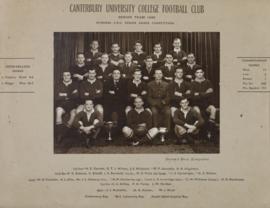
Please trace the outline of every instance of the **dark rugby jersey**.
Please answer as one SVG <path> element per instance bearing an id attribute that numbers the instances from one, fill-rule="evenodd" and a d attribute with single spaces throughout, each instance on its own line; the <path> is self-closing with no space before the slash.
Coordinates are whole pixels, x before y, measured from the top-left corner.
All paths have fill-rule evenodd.
<path id="1" fill-rule="evenodd" d="M 75 65 L 74 65 L 70 67 L 70 73 L 71 71 L 72 79 L 75 81 L 82 81 L 80 80 L 79 79 L 74 77 L 73 75 L 76 74 L 78 74 L 82 76 L 86 77 L 87 74 L 89 69 L 87 68 L 90 68 L 86 65 L 81 66 Z"/>
<path id="2" fill-rule="evenodd" d="M 180 85 L 174 81 L 169 84 L 170 102 L 172 106 L 178 107 L 181 99 L 184 97 L 190 98 L 191 96 L 191 90 L 190 83 L 187 82 L 183 80 L 180 84 Z M 177 92 L 182 93 L 182 96 L 179 96 L 174 93 Z"/>
<path id="3" fill-rule="evenodd" d="M 85 54 L 86 65 L 88 65 L 94 67 L 98 66 L 100 63 L 100 59 L 102 55 L 102 53 L 98 51 L 94 53 L 90 50 L 88 51 L 86 51 Z"/>
<path id="4" fill-rule="evenodd" d="M 211 88 L 213 89 L 212 82 L 211 84 L 210 80 L 204 79 L 204 80 L 200 82 L 195 79 L 191 84 L 192 98 L 194 106 L 195 105 L 203 106 L 205 107 L 210 104 L 212 100 L 211 101 L 213 93 L 206 93 L 207 90 Z M 195 95 L 195 93 L 199 93 L 199 95 Z"/>
<path id="5" fill-rule="evenodd" d="M 170 68 L 166 64 L 160 67 L 160 69 L 161 69 L 163 73 L 163 77 L 165 81 L 172 81 L 175 76 L 175 71 L 177 67 L 173 64 L 172 64 Z"/>
<path id="6" fill-rule="evenodd" d="M 93 125 L 96 127 L 100 127 L 102 124 L 101 116 L 100 113 L 94 110 L 93 111 L 91 114 L 89 120 L 85 111 L 82 111 L 78 113 L 75 117 L 73 125 L 74 127 L 78 128 L 82 125 L 80 124 L 81 122 L 83 126 L 86 127 Z M 95 119 L 98 122 L 94 124 Z"/>
<path id="7" fill-rule="evenodd" d="M 153 64 L 155 68 L 157 68 L 163 65 L 164 65 L 165 60 L 164 62 L 165 54 L 163 53 L 161 53 L 158 57 L 154 52 L 151 56 L 154 62 L 154 64 Z"/>
<path id="8" fill-rule="evenodd" d="M 127 126 L 128 126 L 133 129 L 135 129 L 139 126 L 137 125 L 140 124 L 145 123 L 148 130 L 151 128 L 152 128 L 152 117 L 150 112 L 146 110 L 143 111 L 139 113 L 134 109 L 133 109 L 129 111 L 127 115 Z"/>
<path id="9" fill-rule="evenodd" d="M 65 85 L 62 81 L 56 88 L 55 97 L 56 101 L 60 101 L 71 100 L 77 101 L 77 100 L 79 97 L 79 87 L 78 83 L 74 82 L 69 83 L 71 84 Z M 61 95 L 60 94 L 60 93 L 64 93 L 66 94 L 65 96 Z"/>
<path id="10" fill-rule="evenodd" d="M 177 62 L 174 63 L 178 65 L 183 65 L 186 61 L 182 59 L 187 56 L 186 52 L 181 49 L 178 53 L 175 51 L 174 50 L 170 51 L 170 55 L 171 53 L 173 57 L 173 59 L 177 59 Z"/>
<path id="11" fill-rule="evenodd" d="M 196 111 L 191 108 L 190 108 L 186 115 L 185 116 L 184 112 L 179 109 L 176 110 L 173 117 L 173 120 L 176 125 L 180 125 L 180 126 L 184 127 L 184 124 L 195 125 L 196 127 L 200 127 L 203 123 L 204 122 L 202 118 Z"/>
<path id="12" fill-rule="evenodd" d="M 184 68 L 184 76 L 185 80 L 190 82 L 190 81 L 194 80 L 195 76 L 195 72 L 197 68 L 198 69 L 200 68 L 201 70 L 201 66 L 195 63 L 194 65 L 190 65 L 186 64 Z"/>
<path id="13" fill-rule="evenodd" d="M 100 99 L 102 98 L 103 92 L 103 85 L 101 81 L 99 80 L 95 80 L 95 82 L 91 83 L 87 80 L 86 80 L 82 82 L 80 86 L 80 94 L 81 102 L 83 102 L 84 103 L 86 99 L 91 99 L 96 104 L 100 104 Z"/>
<path id="14" fill-rule="evenodd" d="M 101 80 L 102 81 L 106 81 L 110 78 L 111 78 L 112 73 L 114 68 L 113 65 L 109 64 L 104 68 L 104 71 L 103 68 L 100 66 L 102 66 L 101 64 L 97 67 L 96 71 L 97 75 L 96 74 L 97 79 Z"/>
<path id="15" fill-rule="evenodd" d="M 147 87 L 146 83 L 142 82 L 142 81 L 137 85 L 132 81 L 134 80 L 130 80 L 127 85 L 128 101 L 129 104 L 133 105 L 134 99 L 134 97 L 131 97 L 131 94 L 136 94 L 137 96 L 141 96 L 143 99 L 145 103 L 147 96 Z"/>
<path id="16" fill-rule="evenodd" d="M 131 79 L 133 78 L 133 74 L 136 69 L 138 68 L 137 64 L 131 63 L 124 63 L 120 65 L 120 68 L 122 76 L 127 79 Z"/>
<path id="17" fill-rule="evenodd" d="M 147 56 L 148 55 L 144 52 L 140 53 L 133 52 L 132 55 L 133 59 L 132 57 L 133 61 L 137 61 L 138 67 L 140 67 L 140 68 L 144 66 L 145 65 L 144 62 Z"/>

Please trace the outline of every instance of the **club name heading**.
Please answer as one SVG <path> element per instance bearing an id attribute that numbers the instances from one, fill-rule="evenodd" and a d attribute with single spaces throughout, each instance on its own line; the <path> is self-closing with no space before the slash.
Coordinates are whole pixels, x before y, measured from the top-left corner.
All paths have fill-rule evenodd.
<path id="1" fill-rule="evenodd" d="M 190 5 L 182 4 L 141 4 L 137 5 L 133 4 L 70 4 L 69 7 L 69 12 L 74 13 L 100 13 L 104 12 L 109 13 L 136 13 L 134 12 L 141 13 L 167 13 L 171 14 L 184 13 L 190 13 L 203 14 L 205 11 L 204 5 L 200 5 L 194 4 Z"/>

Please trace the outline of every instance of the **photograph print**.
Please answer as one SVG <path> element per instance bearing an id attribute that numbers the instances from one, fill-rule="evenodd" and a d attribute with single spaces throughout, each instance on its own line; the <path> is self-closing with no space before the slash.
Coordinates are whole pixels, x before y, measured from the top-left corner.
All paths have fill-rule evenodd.
<path id="1" fill-rule="evenodd" d="M 219 115 L 220 111 L 220 32 L 54 32 L 54 118 L 53 122 L 54 130 L 54 154 L 61 154 L 181 154 L 192 153 L 190 154 L 220 153 Z"/>

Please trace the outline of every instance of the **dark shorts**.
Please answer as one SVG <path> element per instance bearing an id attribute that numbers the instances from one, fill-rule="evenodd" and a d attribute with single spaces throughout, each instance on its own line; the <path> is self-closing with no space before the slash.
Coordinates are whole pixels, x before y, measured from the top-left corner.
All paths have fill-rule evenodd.
<path id="1" fill-rule="evenodd" d="M 64 109 L 66 112 L 70 112 L 72 110 L 77 108 L 77 103 L 73 101 L 61 101 L 57 103 L 56 106 L 56 107 L 60 107 Z"/>

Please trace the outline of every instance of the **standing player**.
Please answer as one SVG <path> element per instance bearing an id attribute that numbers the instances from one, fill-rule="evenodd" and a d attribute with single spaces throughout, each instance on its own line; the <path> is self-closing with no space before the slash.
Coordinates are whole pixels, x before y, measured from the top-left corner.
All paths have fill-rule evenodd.
<path id="1" fill-rule="evenodd" d="M 174 113 L 179 106 L 179 104 L 182 98 L 185 97 L 190 98 L 191 94 L 191 92 L 190 83 L 185 81 L 183 78 L 184 75 L 183 70 L 182 68 L 178 67 L 175 72 L 175 77 L 173 81 L 169 84 L 170 100 L 171 110 L 172 118 L 174 114 Z"/>
<path id="2" fill-rule="evenodd" d="M 87 73 L 88 73 L 87 67 L 85 63 L 85 57 L 83 53 L 78 53 L 76 57 L 76 61 L 75 65 L 70 68 L 70 71 L 72 75 L 72 79 L 77 82 L 81 82 L 83 80 L 87 77 Z"/>
<path id="3" fill-rule="evenodd" d="M 195 78 L 193 82 L 191 82 L 192 100 L 194 107 L 197 111 L 202 113 L 202 115 L 205 115 L 205 111 L 206 112 L 210 114 L 209 119 L 210 122 L 215 123 L 216 117 L 216 109 L 214 105 L 212 103 L 212 97 L 214 92 L 211 81 L 207 79 L 205 79 L 204 72 L 201 68 L 197 68 L 195 72 Z"/>
<path id="4" fill-rule="evenodd" d="M 104 82 L 108 80 L 110 77 L 111 79 L 112 72 L 114 67 L 109 63 L 109 57 L 107 53 L 103 53 L 101 57 L 101 62 L 98 66 L 97 71 L 96 69 L 97 73 L 97 79 L 98 79 Z"/>
<path id="5" fill-rule="evenodd" d="M 144 103 L 146 102 L 147 94 L 147 87 L 146 83 L 142 82 L 141 77 L 142 79 L 142 74 L 140 69 L 137 69 L 133 74 L 133 80 L 130 80 L 127 85 L 128 103 L 128 105 L 125 110 L 126 114 L 132 109 L 134 103 L 134 99 L 139 96 L 143 99 Z M 147 107 L 148 107 L 148 105 L 144 105 Z"/>
<path id="6" fill-rule="evenodd" d="M 72 81 L 71 77 L 71 73 L 69 71 L 65 71 L 64 73 L 63 71 L 63 80 L 56 88 L 55 98 L 56 102 L 55 107 L 56 105 L 56 126 L 57 138 L 57 142 L 60 142 L 66 131 L 66 127 L 69 128 L 71 127 L 74 120 L 74 118 L 76 114 L 76 109 L 78 102 L 79 95 L 78 88 L 78 84 Z M 69 119 L 66 124 L 65 126 L 63 123 L 63 115 L 66 115 L 64 114 L 69 114 Z"/>
<path id="7" fill-rule="evenodd" d="M 122 72 L 122 77 L 128 80 L 132 79 L 133 74 L 136 68 L 138 68 L 138 66 L 134 63 L 132 61 L 132 56 L 131 52 L 127 52 L 126 54 L 125 52 L 124 58 L 125 62 L 124 63 L 120 65 L 120 68 Z"/>
<path id="8" fill-rule="evenodd" d="M 173 81 L 175 73 L 175 71 L 176 67 L 173 62 L 173 58 L 172 54 L 167 53 L 165 57 L 165 64 L 159 68 L 162 70 L 164 79 L 165 81 L 169 82 Z"/>
<path id="9" fill-rule="evenodd" d="M 153 80 L 154 78 L 155 68 L 153 66 L 153 60 L 151 56 L 147 56 L 145 60 L 145 65 L 142 69 L 142 74 L 143 78 L 142 76 L 143 81 L 148 82 Z"/>
<path id="10" fill-rule="evenodd" d="M 160 69 L 156 69 L 154 74 L 155 80 L 148 83 L 148 102 L 150 106 L 153 116 L 153 125 L 156 127 L 166 127 L 169 132 L 170 130 L 170 126 L 171 122 L 170 111 L 169 103 L 170 99 L 169 94 L 168 83 L 162 80 L 162 72 Z"/>
<path id="11" fill-rule="evenodd" d="M 185 80 L 190 82 L 194 80 L 195 76 L 195 73 L 196 69 L 201 68 L 201 66 L 197 64 L 195 60 L 196 60 L 194 55 L 193 53 L 189 53 L 187 56 L 187 62 L 184 68 L 185 70 L 184 69 L 185 76 Z"/>
<path id="12" fill-rule="evenodd" d="M 85 101 L 91 99 L 94 104 L 95 108 L 95 110 L 99 112 L 101 117 L 101 121 L 103 121 L 103 108 L 102 103 L 103 89 L 103 85 L 101 81 L 96 79 L 96 72 L 94 69 L 90 69 L 88 73 L 88 77 L 87 80 L 83 81 L 80 86 L 80 91 L 79 89 L 80 95 L 81 103 L 85 104 Z M 77 113 L 83 110 L 84 106 L 82 105 L 80 105 L 77 109 Z"/>
<path id="13" fill-rule="evenodd" d="M 91 67 L 95 67 L 99 65 L 101 58 L 102 53 L 99 50 L 99 42 L 97 40 L 93 40 L 90 44 L 90 48 L 89 50 L 85 52 L 86 64 L 87 65 Z"/>
<path id="14" fill-rule="evenodd" d="M 153 48 L 154 50 L 152 55 L 151 56 L 153 60 L 154 66 L 156 68 L 157 68 L 163 65 L 164 64 L 164 60 L 165 56 L 162 51 L 162 48 L 161 43 L 155 43 L 154 47 Z"/>
<path id="15" fill-rule="evenodd" d="M 179 38 L 175 38 L 173 41 L 173 50 L 169 53 L 173 55 L 173 61 L 175 65 L 183 65 L 185 62 L 187 58 L 186 56 L 186 52 L 182 50 L 181 45 L 182 45 L 181 43 L 181 39 Z"/>
<path id="16" fill-rule="evenodd" d="M 143 46 L 141 41 L 136 41 L 134 47 L 135 50 L 134 51 L 132 54 L 133 60 L 134 63 L 138 65 L 139 69 L 140 68 L 144 67 L 144 62 L 147 55 L 146 54 L 143 50 Z"/>
<path id="17" fill-rule="evenodd" d="M 113 66 L 117 67 L 121 64 L 124 63 L 124 57 L 120 52 L 120 48 L 118 43 L 113 43 L 111 47 L 112 54 L 111 52 L 110 56 L 109 54 L 110 62 Z"/>
<path id="18" fill-rule="evenodd" d="M 144 109 L 143 105 L 144 103 L 142 98 L 138 96 L 134 100 L 134 104 L 135 108 L 129 111 L 127 115 L 127 126 L 123 127 L 122 131 L 125 137 L 132 140 L 132 145 L 136 146 L 142 143 L 150 141 L 158 134 L 158 130 L 157 128 L 152 126 L 152 116 L 150 112 Z"/>

